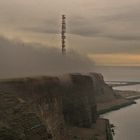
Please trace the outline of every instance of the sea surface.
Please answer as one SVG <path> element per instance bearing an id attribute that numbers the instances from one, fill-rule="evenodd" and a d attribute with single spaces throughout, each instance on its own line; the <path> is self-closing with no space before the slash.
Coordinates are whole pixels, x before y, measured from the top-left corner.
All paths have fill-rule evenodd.
<path id="1" fill-rule="evenodd" d="M 95 72 L 102 73 L 104 75 L 104 79 L 107 81 L 131 81 L 140 82 L 140 66 L 131 66 L 133 67 L 129 66 L 96 66 L 94 69 Z"/>
<path id="2" fill-rule="evenodd" d="M 127 90 L 136 91 L 140 91 L 140 85 L 138 84 L 139 85 L 127 86 L 115 87 L 114 88 L 114 89 L 119 90 Z"/>
<path id="3" fill-rule="evenodd" d="M 111 123 L 115 125 L 115 131 L 114 140 L 140 140 L 140 99 L 135 101 L 138 103 L 124 108 L 122 108 L 119 110 L 104 114 L 102 117 L 109 119 Z M 104 76 L 106 81 L 130 81 L 139 82 L 140 80 L 140 67 L 99 67 L 97 72 L 101 72 Z M 140 91 L 140 85 L 132 85 L 134 86 L 129 86 L 117 87 L 114 89 L 125 90 L 131 90 Z"/>
<path id="4" fill-rule="evenodd" d="M 113 111 L 109 113 L 103 115 L 102 117 L 105 118 L 109 119 L 111 124 L 114 124 L 115 126 L 114 130 L 115 130 L 114 140 L 140 140 L 140 100 L 136 100 L 137 104 L 132 105 L 121 109 L 116 111 Z"/>

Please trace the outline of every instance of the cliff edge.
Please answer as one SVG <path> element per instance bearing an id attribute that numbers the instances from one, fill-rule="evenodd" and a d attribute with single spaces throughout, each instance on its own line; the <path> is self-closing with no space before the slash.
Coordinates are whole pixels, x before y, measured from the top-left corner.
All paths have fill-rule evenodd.
<path id="1" fill-rule="evenodd" d="M 97 103 L 102 102 L 116 97 L 114 95 L 108 99 L 102 100 L 104 99 L 102 94 L 107 94 L 103 91 L 107 88 L 104 83 L 103 78 L 100 74 L 95 74 L 90 74 L 85 75 L 79 74 L 70 74 L 57 77 L 46 76 L 38 77 L 33 77 L 13 79 L 2 80 L 0 83 L 0 137 L 1 140 L 73 140 L 77 139 L 90 140 L 109 140 L 108 138 L 110 135 L 107 130 L 108 130 L 109 126 L 108 120 L 102 119 L 99 118 L 97 112 Z"/>

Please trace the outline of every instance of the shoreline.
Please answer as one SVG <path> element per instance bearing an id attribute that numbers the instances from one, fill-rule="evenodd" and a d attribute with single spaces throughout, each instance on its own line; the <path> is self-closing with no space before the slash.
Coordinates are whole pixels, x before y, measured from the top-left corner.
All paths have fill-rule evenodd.
<path id="1" fill-rule="evenodd" d="M 125 107 L 135 104 L 136 104 L 136 101 L 134 100 L 140 99 L 140 92 L 130 91 L 124 91 L 118 90 L 120 91 L 115 90 L 116 94 L 122 98 L 118 99 L 117 99 L 112 102 L 117 102 L 115 103 L 102 103 L 102 106 L 106 106 L 104 107 L 100 107 L 96 110 L 99 110 L 97 111 L 98 115 L 100 115 L 111 112 L 117 110 L 118 110 Z M 119 102 L 117 100 L 123 100 Z"/>
<path id="2" fill-rule="evenodd" d="M 137 103 L 133 100 L 131 100 L 125 103 L 120 104 L 112 106 L 108 108 L 99 110 L 97 113 L 99 115 L 100 115 L 111 112 L 117 110 L 118 110 L 125 107 L 135 104 Z M 140 98 L 140 97 L 139 96 L 139 98 Z M 137 97 L 137 99 L 138 99 L 138 98 Z"/>
<path id="3" fill-rule="evenodd" d="M 128 91 L 114 90 L 117 98 L 109 102 L 99 103 L 97 105 L 97 112 L 98 116 L 102 118 L 103 117 L 99 116 L 113 111 L 121 110 L 119 109 L 124 108 L 130 106 L 134 104 L 136 104 L 138 103 L 134 100 L 140 99 L 140 92 L 136 91 Z M 111 127 L 110 121 L 111 120 L 107 119 L 108 120 L 108 124 L 106 124 L 106 130 L 107 140 L 113 140 L 113 131 L 114 131 Z"/>

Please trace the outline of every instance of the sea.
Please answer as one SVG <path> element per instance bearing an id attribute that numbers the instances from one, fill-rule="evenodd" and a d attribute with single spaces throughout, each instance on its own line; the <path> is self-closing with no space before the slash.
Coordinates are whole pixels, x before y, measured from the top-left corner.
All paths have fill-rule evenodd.
<path id="1" fill-rule="evenodd" d="M 114 126 L 115 133 L 113 137 L 114 137 L 114 140 L 140 140 L 140 99 L 139 99 L 137 100 L 136 101 L 137 104 L 136 104 L 122 108 L 119 110 L 110 112 L 102 115 L 103 118 L 106 118 L 110 120 L 110 123 L 114 125 L 115 127 Z M 100 66 L 96 68 L 96 71 L 102 73 L 104 76 L 105 81 L 127 81 L 140 82 L 140 67 L 123 67 L 119 66 L 119 67 L 116 66 L 112 67 L 108 66 L 102 67 L 104 66 Z M 129 90 L 140 91 L 140 85 L 132 85 L 134 86 L 129 86 L 117 87 L 114 89 L 123 90 Z"/>

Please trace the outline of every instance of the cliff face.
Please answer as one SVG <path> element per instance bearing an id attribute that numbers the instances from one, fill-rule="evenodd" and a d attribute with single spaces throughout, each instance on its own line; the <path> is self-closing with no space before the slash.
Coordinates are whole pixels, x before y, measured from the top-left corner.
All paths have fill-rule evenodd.
<path id="1" fill-rule="evenodd" d="M 75 74 L 71 74 L 59 77 L 46 77 L 26 78 L 6 80 L 0 82 L 0 117 L 0 135 L 0 139 L 3 135 L 3 140 L 5 140 L 4 137 L 8 140 L 44 140 L 70 140 L 75 138 L 70 136 L 69 131 L 69 127 L 87 128 L 91 128 L 93 124 L 96 124 L 97 115 L 96 108 L 96 104 L 95 100 L 99 102 L 102 101 L 111 100 L 107 97 L 114 98 L 113 96 L 105 96 L 106 93 L 110 95 L 112 91 L 103 81 L 103 77 L 99 74 L 92 74 L 87 75 Z M 17 136 L 15 139 L 15 135 Z"/>
<path id="2" fill-rule="evenodd" d="M 65 76 L 67 77 L 67 81 L 64 81 L 63 79 L 63 85 L 67 85 L 62 89 L 64 89 L 63 102 L 63 110 L 65 119 L 67 123 L 74 126 L 83 127 L 91 127 L 92 124 L 95 123 L 96 119 L 96 109 L 95 96 L 92 79 L 88 76 L 77 74 L 75 75 L 73 74 Z"/>
<path id="3" fill-rule="evenodd" d="M 60 82 L 58 78 L 52 77 L 44 77 L 40 78 L 35 78 L 19 79 L 8 81 L 3 82 L 0 84 L 1 90 L 1 96 L 4 100 L 2 104 L 4 107 L 0 110 L 5 110 L 6 107 L 6 114 L 5 112 L 1 112 L 2 115 L 5 115 L 5 118 L 4 118 L 7 128 L 15 129 L 16 130 L 17 125 L 18 127 L 18 133 L 22 139 L 37 140 L 49 139 L 58 140 L 66 140 L 65 135 L 66 133 L 64 127 L 65 129 L 64 119 L 62 111 L 62 98 Z M 1 118 L 0 121 L 3 122 L 3 118 Z M 20 120 L 17 122 L 18 121 L 15 122 L 15 120 Z M 13 127 L 13 123 L 15 123 L 15 124 Z"/>
<path id="4" fill-rule="evenodd" d="M 111 101 L 115 99 L 116 99 L 116 97 L 115 93 L 111 87 L 105 83 L 104 79 L 102 75 L 98 73 L 90 73 L 90 75 L 93 81 L 93 85 L 95 92 L 95 97 L 96 103 L 102 103 Z"/>

